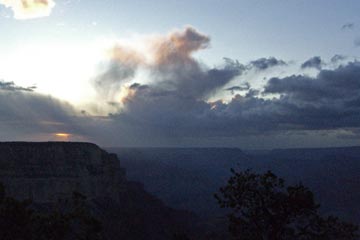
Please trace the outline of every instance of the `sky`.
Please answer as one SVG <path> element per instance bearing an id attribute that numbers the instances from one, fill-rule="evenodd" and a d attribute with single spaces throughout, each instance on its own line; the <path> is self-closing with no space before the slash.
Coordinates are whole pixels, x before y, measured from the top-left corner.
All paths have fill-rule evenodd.
<path id="1" fill-rule="evenodd" d="M 358 59 L 360 47 L 360 2 L 355 0 L 220 0 L 177 1 L 173 0 L 122 0 L 85 1 L 81 0 L 0 0 L 0 28 L 2 32 L 0 42 L 0 141 L 91 141 L 103 146 L 182 147 L 237 147 L 251 149 L 351 146 L 359 144 L 360 130 L 360 63 Z"/>

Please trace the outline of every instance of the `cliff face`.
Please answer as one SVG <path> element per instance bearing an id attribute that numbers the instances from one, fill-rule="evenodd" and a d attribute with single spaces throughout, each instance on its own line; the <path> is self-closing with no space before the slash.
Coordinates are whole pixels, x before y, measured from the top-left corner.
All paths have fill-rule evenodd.
<path id="1" fill-rule="evenodd" d="M 69 198 L 74 191 L 80 192 L 85 195 L 90 199 L 102 197 L 109 197 L 115 200 L 119 198 L 120 193 L 125 190 L 125 170 L 121 168 L 116 155 L 107 153 L 94 144 L 86 143 L 49 142 L 45 143 L 31 143 L 15 142 L 13 143 L 0 143 L 0 181 L 4 183 L 8 194 L 18 199 L 31 199 L 35 202 L 41 203 L 58 201 L 58 199 Z"/>
<path id="2" fill-rule="evenodd" d="M 120 163 L 116 155 L 107 153 L 94 144 L 88 143 L 51 142 L 43 143 L 9 142 L 10 143 L 0 143 L 0 180 L 5 186 L 7 195 L 20 199 L 32 199 L 35 205 L 45 206 L 57 204 L 58 200 L 71 198 L 72 192 L 76 191 L 86 196 L 92 212 L 103 224 L 104 236 L 110 240 L 124 239 L 141 240 L 160 240 L 171 239 L 174 233 L 188 231 L 195 218 L 192 214 L 184 211 L 178 211 L 167 207 L 158 199 L 145 191 L 140 183 L 126 181 L 125 170 L 120 167 Z"/>

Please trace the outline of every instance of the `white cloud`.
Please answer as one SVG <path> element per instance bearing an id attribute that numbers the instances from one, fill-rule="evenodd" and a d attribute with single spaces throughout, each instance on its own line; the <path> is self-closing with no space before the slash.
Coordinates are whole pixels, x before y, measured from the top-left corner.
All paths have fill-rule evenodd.
<path id="1" fill-rule="evenodd" d="M 0 0 L 0 3 L 13 10 L 15 19 L 27 19 L 45 17 L 50 15 L 53 7 L 55 6 L 55 2 L 52 0 Z"/>

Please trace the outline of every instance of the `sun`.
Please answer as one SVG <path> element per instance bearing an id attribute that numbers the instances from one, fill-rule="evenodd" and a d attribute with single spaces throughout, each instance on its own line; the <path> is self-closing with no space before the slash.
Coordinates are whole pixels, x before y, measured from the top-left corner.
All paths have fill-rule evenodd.
<path id="1" fill-rule="evenodd" d="M 71 139 L 72 134 L 68 133 L 54 133 L 54 137 L 55 136 L 57 140 L 65 141 L 69 141 L 70 137 Z"/>
<path id="2" fill-rule="evenodd" d="M 0 78 L 10 81 L 14 81 L 17 85 L 26 86 L 31 86 L 35 85 L 37 87 L 36 92 L 49 95 L 74 103 L 80 103 L 87 100 L 92 96 L 93 92 L 92 86 L 90 81 L 95 74 L 97 65 L 99 60 L 100 51 L 90 50 L 97 48 L 86 45 L 80 47 L 76 44 L 58 43 L 46 43 L 42 44 L 29 44 L 21 46 L 7 56 L 6 60 L 0 61 L 1 66 L 4 66 L 0 70 Z"/>

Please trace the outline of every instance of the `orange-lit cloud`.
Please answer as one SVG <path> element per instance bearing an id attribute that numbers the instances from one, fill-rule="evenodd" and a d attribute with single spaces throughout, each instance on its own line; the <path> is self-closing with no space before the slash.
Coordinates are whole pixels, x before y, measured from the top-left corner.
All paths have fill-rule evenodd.
<path id="1" fill-rule="evenodd" d="M 115 61 L 117 61 L 130 66 L 134 66 L 133 67 L 137 65 L 142 64 L 145 62 L 145 59 L 143 55 L 134 49 L 129 48 L 124 46 L 118 45 L 116 45 L 110 52 L 110 58 Z"/>
<path id="2" fill-rule="evenodd" d="M 0 0 L 0 3 L 13 10 L 15 19 L 27 19 L 44 17 L 49 16 L 51 12 L 53 7 L 55 6 L 55 2 L 52 0 Z"/>
<path id="3" fill-rule="evenodd" d="M 210 43 L 210 37 L 200 32 L 191 26 L 188 26 L 183 29 L 174 30 L 167 34 L 163 35 L 154 35 L 138 36 L 130 41 L 121 38 L 109 51 L 109 57 L 110 63 L 103 73 L 99 74 L 95 81 L 95 86 L 102 100 L 104 99 L 108 102 L 116 102 L 120 99 L 122 104 L 126 104 L 135 96 L 138 89 L 127 87 L 134 83 L 151 84 L 155 82 L 160 82 L 171 79 L 171 84 L 175 87 L 196 75 L 200 78 L 204 74 L 199 63 L 193 56 L 194 53 L 208 47 Z"/>
<path id="4" fill-rule="evenodd" d="M 192 59 L 191 54 L 199 50 L 204 49 L 208 47 L 210 42 L 210 38 L 208 36 L 201 33 L 195 29 L 191 27 L 187 27 L 183 30 L 174 31 L 167 35 L 168 36 L 159 37 L 152 42 L 152 49 L 154 49 L 154 58 L 155 64 L 162 64 L 183 62 L 187 62 Z"/>
<path id="5" fill-rule="evenodd" d="M 140 40 L 139 46 L 130 45 L 121 43 L 121 42 L 117 44 L 111 49 L 110 54 L 111 59 L 122 64 L 133 67 L 146 66 L 153 66 L 171 64 L 182 62 L 187 62 L 192 60 L 192 54 L 195 52 L 208 47 L 211 39 L 208 36 L 201 33 L 192 27 L 186 27 L 185 29 L 173 31 L 166 35 L 148 36 Z"/>

